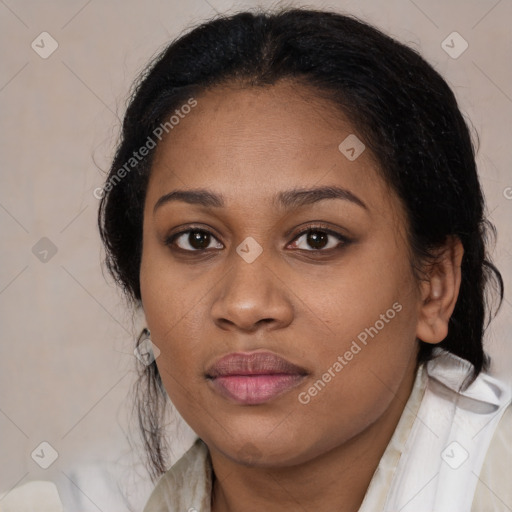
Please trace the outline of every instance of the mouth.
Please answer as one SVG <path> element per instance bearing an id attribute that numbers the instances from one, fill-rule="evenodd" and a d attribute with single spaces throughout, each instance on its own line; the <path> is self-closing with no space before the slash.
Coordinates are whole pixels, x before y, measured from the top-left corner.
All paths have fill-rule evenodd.
<path id="1" fill-rule="evenodd" d="M 234 353 L 223 357 L 207 370 L 206 375 L 208 383 L 212 390 L 223 397 L 238 404 L 253 405 L 266 403 L 298 386 L 308 374 L 306 370 L 270 352 L 254 352 L 252 353 Z"/>

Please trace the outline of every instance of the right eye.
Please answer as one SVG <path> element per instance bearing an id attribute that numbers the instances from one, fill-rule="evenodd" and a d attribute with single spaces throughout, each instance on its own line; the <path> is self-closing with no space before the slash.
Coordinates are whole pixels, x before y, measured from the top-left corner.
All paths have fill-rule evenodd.
<path id="1" fill-rule="evenodd" d="M 165 243 L 173 249 L 175 245 L 180 250 L 188 252 L 202 252 L 210 248 L 210 244 L 216 239 L 211 232 L 203 229 L 199 229 L 195 228 L 182 231 L 174 234 L 168 237 L 165 242 Z M 224 246 L 219 241 L 215 248 L 220 249 Z"/>

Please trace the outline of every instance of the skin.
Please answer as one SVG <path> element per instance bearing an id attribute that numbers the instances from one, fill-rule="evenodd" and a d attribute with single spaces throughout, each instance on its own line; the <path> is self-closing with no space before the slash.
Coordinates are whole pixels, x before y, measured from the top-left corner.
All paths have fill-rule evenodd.
<path id="1" fill-rule="evenodd" d="M 413 273 L 407 237 L 407 220 L 400 201 L 382 179 L 376 162 L 368 148 L 354 161 L 349 161 L 337 148 L 344 138 L 358 132 L 338 110 L 307 88 L 284 81 L 264 88 L 225 87 L 213 89 L 196 98 L 199 104 L 159 143 L 146 195 L 140 277 L 143 307 L 152 339 L 162 352 L 156 361 L 166 389 L 181 415 L 209 447 L 215 476 L 212 505 L 213 511 L 357 510 L 403 410 L 414 381 L 418 338 L 432 344 L 443 340 L 458 293 L 462 252 L 460 242 L 451 239 L 439 254 L 438 264 L 425 269 L 426 279 L 418 281 Z M 220 357 L 233 352 L 270 350 L 309 372 L 299 386 L 261 405 L 240 405 L 220 396 L 206 383 L 205 370 Z M 396 302 L 403 307 L 307 405 L 298 400 L 299 393 L 305 392 L 348 350 L 357 335 L 374 324 Z M 281 207 L 272 199 L 283 190 L 327 186 L 343 187 L 359 198 L 366 207 L 338 198 L 290 208 Z M 207 207 L 179 201 L 168 202 L 153 210 L 160 197 L 176 189 L 206 189 L 224 196 L 225 207 Z M 304 231 L 318 221 L 351 240 L 334 250 L 340 241 L 330 234 L 327 248 L 314 249 Z M 168 236 L 194 227 L 211 232 L 206 253 L 191 245 L 187 234 L 167 246 Z M 264 251 L 250 264 L 235 249 L 248 237 L 254 238 Z"/>

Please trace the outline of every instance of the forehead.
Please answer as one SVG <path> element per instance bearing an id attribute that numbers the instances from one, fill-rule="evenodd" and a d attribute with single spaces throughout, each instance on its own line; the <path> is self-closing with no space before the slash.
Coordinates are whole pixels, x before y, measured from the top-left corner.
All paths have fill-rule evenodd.
<path id="1" fill-rule="evenodd" d="M 367 147 L 354 161 L 347 157 L 345 140 L 359 152 L 365 142 L 340 109 L 315 93 L 314 89 L 288 82 L 282 82 L 273 86 L 252 87 L 223 86 L 207 91 L 196 97 L 197 104 L 188 114 L 180 116 L 180 120 L 158 145 L 153 164 L 148 195 L 158 190 L 163 193 L 170 188 L 210 188 L 221 191 L 229 200 L 231 196 L 266 199 L 277 191 L 303 186 L 338 185 L 358 193 L 376 193 L 384 187 L 375 159 Z"/>

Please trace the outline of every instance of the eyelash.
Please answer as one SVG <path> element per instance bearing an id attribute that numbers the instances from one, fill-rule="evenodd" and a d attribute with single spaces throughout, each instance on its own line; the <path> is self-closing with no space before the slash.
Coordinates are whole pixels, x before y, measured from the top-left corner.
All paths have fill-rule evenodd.
<path id="1" fill-rule="evenodd" d="M 296 234 L 291 243 L 292 243 L 308 233 L 315 232 L 323 233 L 334 237 L 338 239 L 340 243 L 336 247 L 332 247 L 328 249 L 297 249 L 297 250 L 309 253 L 327 253 L 338 250 L 349 244 L 351 240 L 345 236 L 321 224 L 307 225 L 303 230 Z M 165 239 L 165 244 L 173 249 L 187 253 L 204 253 L 211 250 L 209 249 L 195 249 L 191 250 L 178 247 L 172 247 L 176 239 L 186 234 L 190 234 L 192 232 L 198 232 L 210 235 L 213 238 L 218 241 L 214 234 L 208 230 L 201 227 L 191 226 L 187 229 L 171 235 Z"/>

